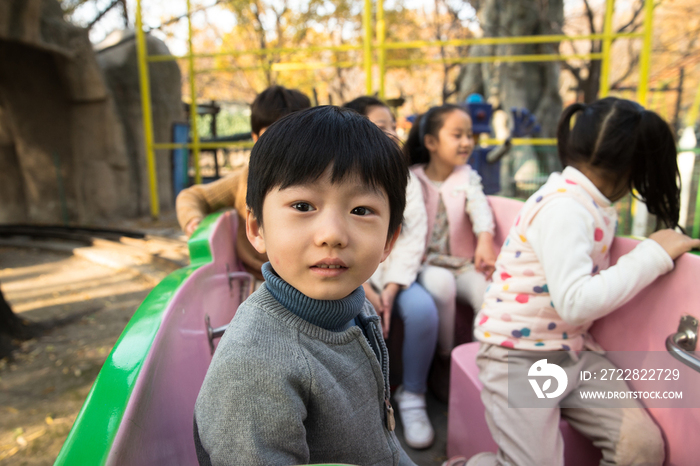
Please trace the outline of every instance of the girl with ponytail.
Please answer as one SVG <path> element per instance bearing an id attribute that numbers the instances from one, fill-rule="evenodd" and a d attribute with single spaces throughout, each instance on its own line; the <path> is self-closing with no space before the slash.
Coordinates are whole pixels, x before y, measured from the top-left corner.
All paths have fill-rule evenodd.
<path id="1" fill-rule="evenodd" d="M 655 279 L 673 269 L 675 259 L 700 243 L 678 232 L 679 202 L 678 172 L 674 139 L 669 126 L 656 114 L 631 101 L 608 97 L 588 105 L 575 103 L 564 110 L 557 130 L 558 150 L 564 171 L 552 174 L 544 186 L 526 201 L 507 237 L 496 264 L 493 282 L 486 292 L 484 306 L 476 317 L 475 338 L 482 342 L 477 357 L 488 424 L 499 446 L 498 454 L 480 453 L 466 464 L 563 465 L 563 444 L 558 425 L 561 416 L 603 450 L 601 464 L 663 464 L 665 447 L 659 429 L 636 399 L 620 400 L 618 409 L 603 409 L 605 401 L 581 400 L 581 391 L 628 391 L 625 381 L 580 380 L 578 373 L 611 366 L 603 354 L 600 348 L 587 332 L 593 322 L 620 307 Z M 569 384 L 548 408 L 509 409 L 508 372 L 520 370 L 524 380 L 544 357 L 566 370 Z M 609 253 L 618 221 L 613 203 L 633 190 L 667 229 L 656 231 L 611 267 Z"/>

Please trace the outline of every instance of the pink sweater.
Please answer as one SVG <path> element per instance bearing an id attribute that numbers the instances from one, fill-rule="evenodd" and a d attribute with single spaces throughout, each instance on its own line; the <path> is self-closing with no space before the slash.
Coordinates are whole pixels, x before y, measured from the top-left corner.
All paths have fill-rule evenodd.
<path id="1" fill-rule="evenodd" d="M 468 259 L 473 259 L 476 242 L 476 235 L 485 231 L 493 233 L 494 229 L 493 215 L 481 185 L 479 176 L 467 165 L 455 168 L 448 178 L 438 187 L 425 175 L 425 164 L 411 166 L 411 171 L 417 176 L 420 182 L 428 220 L 428 229 L 426 237 L 426 246 L 432 235 L 438 209 L 439 199 L 442 198 L 447 213 L 449 228 L 449 245 L 451 255 Z"/>

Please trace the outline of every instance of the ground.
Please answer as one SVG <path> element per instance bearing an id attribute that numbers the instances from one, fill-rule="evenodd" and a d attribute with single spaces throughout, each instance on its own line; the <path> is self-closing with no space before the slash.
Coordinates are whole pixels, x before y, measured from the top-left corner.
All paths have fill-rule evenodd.
<path id="1" fill-rule="evenodd" d="M 0 359 L 0 463 L 11 465 L 49 465 L 53 463 L 68 432 L 96 376 L 115 342 L 131 316 L 153 285 L 152 281 L 143 278 L 139 273 L 129 270 L 118 271 L 75 256 L 36 249 L 0 248 L 0 283 L 7 299 L 17 314 L 26 319 L 36 321 L 62 317 L 85 310 L 97 311 L 72 324 L 57 328 L 38 338 L 24 342 L 11 361 Z"/>
<path id="2" fill-rule="evenodd" d="M 11 360 L 0 358 L 0 465 L 52 465 L 101 367 L 129 319 L 154 285 L 168 273 L 187 261 L 186 245 L 171 215 L 154 224 L 150 219 L 119 224 L 119 228 L 141 231 L 157 235 L 143 241 L 125 239 L 124 244 L 114 244 L 101 240 L 91 247 L 50 240 L 37 241 L 17 237 L 0 239 L 0 285 L 13 310 L 22 318 L 33 321 L 47 321 L 87 312 L 85 316 L 70 324 L 57 327 L 38 338 L 23 342 Z"/>
<path id="3" fill-rule="evenodd" d="M 26 240 L 0 242 L 0 285 L 13 310 L 23 318 L 34 321 L 46 321 L 85 312 L 90 314 L 68 325 L 57 327 L 40 337 L 24 342 L 11 359 L 0 359 L 0 465 L 52 465 L 101 367 L 129 319 L 157 281 L 168 272 L 167 264 L 143 264 L 136 249 L 130 260 L 104 246 L 77 249 L 74 254 L 63 248 L 27 247 Z M 406 448 L 407 452 L 421 466 L 438 466 L 444 460 L 447 406 L 428 396 L 429 412 L 436 429 L 436 443 L 432 448 L 419 452 Z M 159 255 L 177 259 L 183 255 L 184 242 L 180 239 L 156 241 Z M 397 434 L 402 441 L 400 421 L 397 416 Z M 156 231 L 173 237 L 173 229 Z M 136 230 L 149 225 L 128 225 Z M 121 263 L 110 259 L 113 255 L 118 255 Z"/>

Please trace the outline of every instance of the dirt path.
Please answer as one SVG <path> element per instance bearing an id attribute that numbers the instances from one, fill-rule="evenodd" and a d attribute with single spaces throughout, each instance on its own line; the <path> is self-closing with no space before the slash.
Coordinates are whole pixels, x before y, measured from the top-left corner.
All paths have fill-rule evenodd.
<path id="1" fill-rule="evenodd" d="M 95 312 L 69 325 L 51 330 L 43 336 L 23 343 L 21 349 L 14 353 L 14 360 L 0 359 L 0 465 L 52 465 L 103 363 L 129 319 L 156 282 L 131 269 L 115 270 L 74 255 L 37 249 L 0 247 L 0 286 L 15 312 L 27 319 L 38 321 L 65 317 L 88 309 Z"/>

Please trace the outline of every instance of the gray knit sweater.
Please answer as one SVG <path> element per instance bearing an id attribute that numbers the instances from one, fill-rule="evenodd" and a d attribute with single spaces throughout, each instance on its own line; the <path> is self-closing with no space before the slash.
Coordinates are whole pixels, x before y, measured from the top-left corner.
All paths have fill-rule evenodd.
<path id="1" fill-rule="evenodd" d="M 402 449 L 394 433 L 387 430 L 385 401 L 388 397 L 388 357 L 373 307 L 364 299 L 356 319 L 358 324 L 341 331 L 328 330 L 311 323 L 288 310 L 269 292 L 267 282 L 242 304 L 221 340 L 205 378 L 195 406 L 195 443 L 201 465 L 286 465 L 339 462 L 360 465 L 414 465 Z M 280 284 L 269 284 L 280 296 Z"/>

